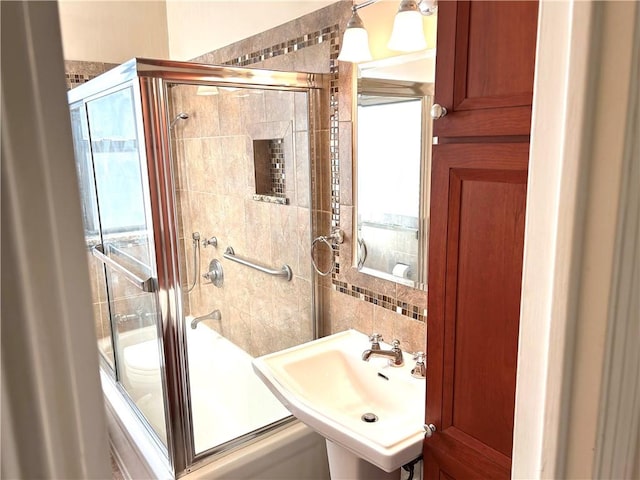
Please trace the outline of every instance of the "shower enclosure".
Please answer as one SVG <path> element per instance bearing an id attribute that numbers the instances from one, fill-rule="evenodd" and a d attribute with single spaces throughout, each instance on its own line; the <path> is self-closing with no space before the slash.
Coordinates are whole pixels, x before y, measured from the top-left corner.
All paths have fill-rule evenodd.
<path id="1" fill-rule="evenodd" d="M 317 113 L 324 79 L 321 75 L 282 72 L 141 59 L 134 59 L 68 92 L 93 294 L 94 315 L 103 376 L 123 399 L 176 476 L 291 420 L 289 414 L 254 376 L 250 366 L 251 358 L 310 340 L 317 336 L 314 277 L 309 262 L 313 212 L 311 185 L 319 117 Z"/>

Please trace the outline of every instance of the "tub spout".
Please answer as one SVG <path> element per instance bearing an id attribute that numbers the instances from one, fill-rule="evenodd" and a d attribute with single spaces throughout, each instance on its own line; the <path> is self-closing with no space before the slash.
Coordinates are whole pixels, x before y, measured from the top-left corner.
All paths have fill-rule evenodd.
<path id="1" fill-rule="evenodd" d="M 219 309 L 216 309 L 206 315 L 198 317 L 195 317 L 191 322 L 191 328 L 194 329 L 196 328 L 198 323 L 202 321 L 210 319 L 215 320 L 221 320 L 221 313 Z"/>

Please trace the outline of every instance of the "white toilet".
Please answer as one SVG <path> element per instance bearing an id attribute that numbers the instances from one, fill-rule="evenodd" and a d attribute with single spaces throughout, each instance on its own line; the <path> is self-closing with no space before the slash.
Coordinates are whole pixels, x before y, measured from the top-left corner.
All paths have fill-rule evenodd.
<path id="1" fill-rule="evenodd" d="M 160 363 L 157 340 L 153 339 L 134 344 L 124 347 L 123 352 L 124 373 L 126 377 L 127 386 L 130 394 L 134 399 L 139 398 L 145 395 L 157 393 L 161 390 Z"/>

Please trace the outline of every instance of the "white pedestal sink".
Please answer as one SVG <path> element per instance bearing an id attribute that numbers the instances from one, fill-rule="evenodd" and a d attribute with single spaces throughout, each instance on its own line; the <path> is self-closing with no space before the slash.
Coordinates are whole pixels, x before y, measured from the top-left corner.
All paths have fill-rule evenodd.
<path id="1" fill-rule="evenodd" d="M 327 440 L 332 479 L 337 480 L 341 478 L 375 480 L 400 479 L 399 468 L 420 456 L 424 434 L 423 423 L 426 385 L 425 380 L 412 377 L 410 372 L 415 364 L 410 355 L 405 354 L 405 366 L 392 368 L 384 357 L 372 357 L 369 362 L 362 361 L 362 352 L 371 346 L 367 336 L 353 330 L 349 330 L 255 359 L 252 365 L 258 376 L 294 416 L 324 436 Z M 383 344 L 382 349 L 390 348 Z"/>

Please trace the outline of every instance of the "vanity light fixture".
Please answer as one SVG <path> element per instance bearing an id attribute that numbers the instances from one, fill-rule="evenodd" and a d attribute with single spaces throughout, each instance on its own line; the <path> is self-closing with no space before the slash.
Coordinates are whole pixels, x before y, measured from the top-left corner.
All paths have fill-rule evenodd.
<path id="1" fill-rule="evenodd" d="M 412 52 L 426 49 L 427 45 L 424 37 L 422 17 L 434 14 L 437 10 L 437 0 L 401 0 L 394 22 L 391 38 L 388 43 L 388 49 L 405 52 Z M 377 2 L 380 0 L 367 0 L 359 4 L 353 4 L 351 17 L 347 24 L 342 41 L 342 45 L 338 60 L 347 62 L 358 63 L 372 60 L 368 42 L 368 34 L 361 19 L 356 11 Z"/>
<path id="2" fill-rule="evenodd" d="M 357 12 L 358 9 L 369 5 L 376 2 L 370 0 L 357 5 L 353 3 L 352 10 L 352 15 L 348 22 L 343 36 L 341 50 L 337 60 L 342 61 L 356 63 L 372 60 L 372 55 L 370 51 L 368 40 L 368 33 L 365 28 L 363 23 Z"/>

